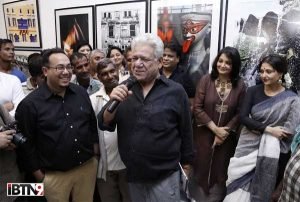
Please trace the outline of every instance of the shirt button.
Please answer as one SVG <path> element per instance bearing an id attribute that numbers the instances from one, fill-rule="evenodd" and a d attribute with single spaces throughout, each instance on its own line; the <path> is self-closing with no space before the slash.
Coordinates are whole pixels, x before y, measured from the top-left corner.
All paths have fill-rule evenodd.
<path id="1" fill-rule="evenodd" d="M 66 113 L 67 116 L 69 116 L 69 113 Z"/>
<path id="2" fill-rule="evenodd" d="M 74 139 L 75 142 L 77 142 L 77 139 Z"/>
<path id="3" fill-rule="evenodd" d="M 78 149 L 77 153 L 79 154 L 80 152 Z"/>
<path id="4" fill-rule="evenodd" d="M 79 162 L 79 164 L 82 164 L 82 162 Z"/>
<path id="5" fill-rule="evenodd" d="M 73 128 L 72 124 L 70 127 L 71 128 Z"/>

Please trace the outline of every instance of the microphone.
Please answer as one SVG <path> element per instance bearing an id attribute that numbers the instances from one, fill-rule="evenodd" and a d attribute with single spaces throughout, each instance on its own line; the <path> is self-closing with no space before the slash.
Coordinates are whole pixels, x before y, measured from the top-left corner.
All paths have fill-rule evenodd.
<path id="1" fill-rule="evenodd" d="M 128 89 L 129 91 L 137 81 L 137 80 L 134 76 L 130 76 L 127 80 L 124 81 L 120 84 L 118 85 L 120 85 L 124 84 Z M 107 109 L 108 112 L 113 113 L 113 112 L 117 107 L 120 103 L 120 101 L 113 99 L 109 105 Z"/>

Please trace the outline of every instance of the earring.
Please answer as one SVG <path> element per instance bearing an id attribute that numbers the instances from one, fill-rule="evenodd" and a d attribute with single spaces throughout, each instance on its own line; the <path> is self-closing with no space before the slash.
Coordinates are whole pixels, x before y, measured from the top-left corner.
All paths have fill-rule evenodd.
<path id="1" fill-rule="evenodd" d="M 280 78 L 277 82 L 280 84 L 282 84 L 282 79 Z"/>

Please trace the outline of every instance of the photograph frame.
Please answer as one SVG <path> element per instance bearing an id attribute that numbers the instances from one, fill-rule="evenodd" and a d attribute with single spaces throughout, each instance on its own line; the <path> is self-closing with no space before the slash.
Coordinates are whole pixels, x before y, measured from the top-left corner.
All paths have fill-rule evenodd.
<path id="1" fill-rule="evenodd" d="M 148 29 L 148 4 L 146 0 L 139 0 L 135 1 L 129 1 L 119 2 L 100 4 L 95 5 L 96 20 L 95 20 L 97 48 L 107 51 L 109 46 L 117 46 L 124 50 L 129 46 L 133 38 L 138 35 L 142 33 L 147 33 Z M 104 31 L 108 32 L 106 36 L 104 36 Z M 105 11 L 102 16 L 102 10 Z M 140 8 L 138 9 L 131 9 L 133 8 Z M 122 8 L 121 10 L 118 8 Z M 141 11 L 140 13 L 137 11 Z M 132 19 L 130 23 L 130 19 Z M 103 29 L 100 28 L 103 27 Z"/>
<path id="2" fill-rule="evenodd" d="M 190 79 L 195 86 L 196 86 L 200 78 L 211 71 L 213 60 L 217 55 L 221 47 L 221 42 L 223 22 L 223 0 L 187 0 L 183 1 L 161 0 L 150 0 L 150 29 L 151 33 L 157 33 L 159 36 L 158 30 L 159 20 L 163 20 L 165 11 L 172 21 L 169 23 L 174 30 L 173 35 L 173 40 L 182 47 L 181 64 L 184 69 L 189 72 Z M 211 28 L 205 28 L 210 35 L 209 49 L 206 48 L 206 54 L 198 55 L 198 57 L 204 58 L 209 57 L 209 59 L 198 60 L 196 59 L 190 59 L 191 55 L 195 55 L 195 45 L 190 45 L 191 43 L 186 40 L 182 31 L 181 19 L 185 19 L 188 24 L 191 16 L 194 16 L 200 24 L 205 21 L 209 23 Z M 201 27 L 200 30 L 197 34 L 203 32 Z M 203 38 L 208 35 L 201 34 Z M 169 43 L 167 38 L 165 43 Z M 193 64 L 188 62 L 193 60 Z M 202 43 L 198 41 L 197 43 Z"/>
<path id="3" fill-rule="evenodd" d="M 298 78 L 300 77 L 300 71 L 295 64 L 299 64 L 300 60 L 297 59 L 300 53 L 298 49 L 293 46 L 295 40 L 300 40 L 300 38 L 297 34 L 300 30 L 297 26 L 291 26 L 295 23 L 300 23 L 299 19 L 300 15 L 299 6 L 293 3 L 280 4 L 278 1 L 267 0 L 242 0 L 238 1 L 230 0 L 226 0 L 225 20 L 224 27 L 223 45 L 236 47 L 240 53 L 242 62 L 241 70 L 240 74 L 248 87 L 255 85 L 261 82 L 259 77 L 258 66 L 262 58 L 273 53 L 278 54 L 286 58 L 289 65 L 288 69 L 293 83 L 292 87 L 299 92 L 300 88 L 300 82 Z M 260 7 L 254 6 L 256 5 L 260 5 Z"/>
<path id="4" fill-rule="evenodd" d="M 7 36 L 7 38 L 12 40 L 14 44 L 15 48 L 28 48 L 33 49 L 37 48 L 42 48 L 42 41 L 40 21 L 38 0 L 20 0 L 16 1 L 10 2 L 3 4 L 3 11 L 5 23 L 5 27 Z M 28 18 L 23 19 L 24 16 Z"/>
<path id="5" fill-rule="evenodd" d="M 69 38 L 67 39 L 70 46 L 69 48 L 73 50 L 78 42 L 84 41 L 88 41 L 90 45 L 94 48 L 95 46 L 94 19 L 95 21 L 94 9 L 94 5 L 88 5 L 86 6 L 72 7 L 55 9 L 54 12 L 55 20 L 56 42 L 56 46 L 65 50 L 65 52 L 68 52 L 64 46 L 62 37 L 68 37 L 64 35 L 69 35 Z M 76 42 L 74 34 L 75 31 L 78 38 Z M 66 30 L 61 30 L 61 26 L 66 27 Z M 68 23 L 63 25 L 62 23 Z M 73 52 L 69 52 L 70 54 Z M 73 22 L 74 19 L 74 23 Z"/>

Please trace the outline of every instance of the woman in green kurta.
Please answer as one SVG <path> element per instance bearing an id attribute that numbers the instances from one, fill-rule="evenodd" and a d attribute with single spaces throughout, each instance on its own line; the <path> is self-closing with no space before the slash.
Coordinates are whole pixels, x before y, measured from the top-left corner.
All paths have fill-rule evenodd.
<path id="1" fill-rule="evenodd" d="M 194 178 L 198 185 L 201 193 L 200 200 L 211 201 L 222 201 L 226 193 L 226 188 L 225 184 L 227 177 L 227 169 L 230 157 L 232 157 L 234 153 L 237 141 L 237 137 L 233 131 L 236 131 L 239 125 L 239 120 L 238 115 L 242 100 L 245 93 L 245 85 L 242 79 L 240 79 L 239 74 L 241 63 L 240 56 L 236 48 L 228 47 L 224 47 L 218 54 L 214 61 L 211 74 L 203 76 L 200 80 L 197 87 L 194 103 L 194 114 L 195 118 L 194 135 L 194 143 L 196 151 L 196 155 L 194 163 Z M 196 196 L 195 198 L 200 198 Z"/>

